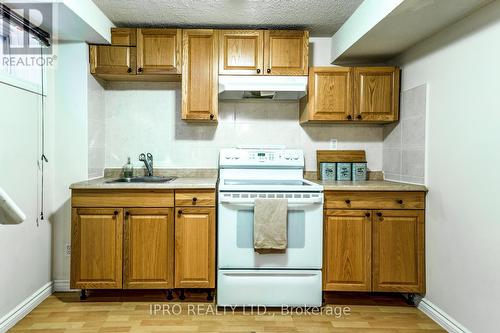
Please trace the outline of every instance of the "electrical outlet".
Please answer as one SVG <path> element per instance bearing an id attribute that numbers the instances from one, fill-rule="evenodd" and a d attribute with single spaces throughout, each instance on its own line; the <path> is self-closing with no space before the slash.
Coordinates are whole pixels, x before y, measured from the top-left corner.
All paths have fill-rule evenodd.
<path id="1" fill-rule="evenodd" d="M 71 254 L 71 245 L 72 244 L 68 243 L 65 245 L 64 252 L 66 256 L 70 256 Z"/>
<path id="2" fill-rule="evenodd" d="M 330 150 L 336 150 L 338 149 L 337 144 L 337 139 L 330 139 Z"/>

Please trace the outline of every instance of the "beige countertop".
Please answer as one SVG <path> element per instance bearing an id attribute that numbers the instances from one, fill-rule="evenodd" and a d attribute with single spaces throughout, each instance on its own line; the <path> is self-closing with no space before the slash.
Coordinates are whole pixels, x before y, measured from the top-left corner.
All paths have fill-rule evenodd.
<path id="1" fill-rule="evenodd" d="M 325 181 L 313 179 L 308 179 L 314 182 L 323 186 L 325 191 L 423 191 L 427 191 L 426 187 L 422 185 L 418 185 L 405 183 L 401 183 L 392 181 L 377 180 L 359 181 Z"/>
<path id="2" fill-rule="evenodd" d="M 70 189 L 148 189 L 216 189 L 217 183 L 217 177 L 201 177 L 197 178 L 193 177 L 180 177 L 165 183 L 108 183 L 108 181 L 116 178 L 101 177 L 103 178 L 98 178 L 70 184 Z"/>

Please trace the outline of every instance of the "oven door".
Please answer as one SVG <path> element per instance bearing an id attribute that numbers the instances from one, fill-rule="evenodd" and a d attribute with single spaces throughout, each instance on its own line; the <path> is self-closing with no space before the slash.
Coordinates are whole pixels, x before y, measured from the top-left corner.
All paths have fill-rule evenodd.
<path id="1" fill-rule="evenodd" d="M 225 192 L 219 194 L 218 225 L 218 267 L 222 269 L 226 268 L 235 269 L 269 268 L 322 269 L 323 209 L 323 193 L 229 193 Z M 254 199 L 258 198 L 277 198 L 284 197 L 288 199 L 288 213 L 287 236 L 288 245 L 285 253 L 260 254 L 254 251 L 253 244 Z"/>

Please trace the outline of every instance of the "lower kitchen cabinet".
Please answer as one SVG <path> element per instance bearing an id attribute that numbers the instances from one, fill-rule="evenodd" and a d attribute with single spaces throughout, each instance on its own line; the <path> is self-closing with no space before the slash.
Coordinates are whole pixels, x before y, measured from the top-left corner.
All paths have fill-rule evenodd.
<path id="1" fill-rule="evenodd" d="M 172 208 L 132 208 L 125 209 L 124 226 L 124 245 L 123 288 L 130 289 L 168 289 L 173 288 L 174 248 L 174 221 Z"/>
<path id="2" fill-rule="evenodd" d="M 324 228 L 324 254 L 323 285 L 325 290 L 348 291 L 371 291 L 371 212 L 360 210 L 327 210 L 325 215 Z"/>
<path id="3" fill-rule="evenodd" d="M 373 248 L 372 252 L 373 260 L 373 291 L 414 292 L 422 292 L 425 288 L 425 267 L 424 258 L 425 254 L 424 247 L 425 232 L 424 223 L 424 211 L 420 210 L 382 210 L 378 211 L 374 211 L 372 230 Z"/>
<path id="4" fill-rule="evenodd" d="M 215 207 L 205 208 L 176 207 L 177 212 L 175 222 L 175 288 L 215 288 Z"/>
<path id="5" fill-rule="evenodd" d="M 349 204 L 357 209 L 326 209 L 324 224 L 324 245 L 323 290 L 328 291 L 359 291 L 425 293 L 425 240 L 424 209 L 377 209 L 377 207 L 393 206 L 395 202 L 402 207 L 408 204 L 403 200 L 392 200 L 392 197 L 421 197 L 423 202 L 424 192 L 386 193 L 387 202 L 381 201 L 380 195 L 375 192 L 361 192 L 353 196 L 352 192 L 344 195 L 350 195 Z M 342 194 L 332 192 L 325 194 L 325 207 L 335 206 Z M 357 197 L 361 197 L 366 205 L 366 209 L 359 208 Z M 414 205 L 410 200 L 408 206 Z M 373 201 L 369 198 L 373 194 Z"/>
<path id="6" fill-rule="evenodd" d="M 71 264 L 71 281 L 70 285 L 72 289 L 80 288 L 85 289 L 118 289 L 122 288 L 122 261 L 123 209 L 105 208 L 73 208 L 72 213 L 72 241 Z"/>

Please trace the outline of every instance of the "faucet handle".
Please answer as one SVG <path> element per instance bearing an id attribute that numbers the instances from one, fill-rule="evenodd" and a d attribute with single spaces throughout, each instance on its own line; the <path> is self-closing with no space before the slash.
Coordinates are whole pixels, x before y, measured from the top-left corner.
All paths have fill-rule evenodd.
<path id="1" fill-rule="evenodd" d="M 143 153 L 140 154 L 138 159 L 140 160 L 138 161 L 145 161 L 146 159 L 146 155 Z"/>
<path id="2" fill-rule="evenodd" d="M 147 153 L 147 157 L 150 162 L 152 163 L 153 161 L 153 155 L 151 153 Z"/>

